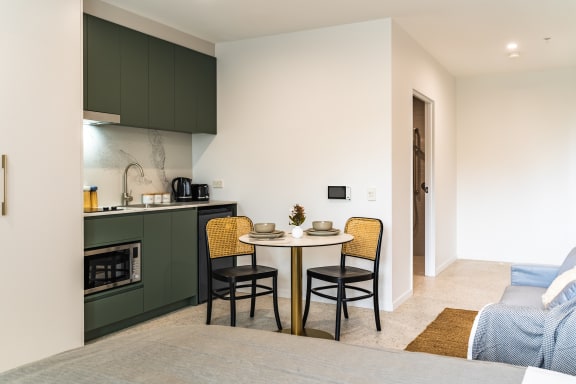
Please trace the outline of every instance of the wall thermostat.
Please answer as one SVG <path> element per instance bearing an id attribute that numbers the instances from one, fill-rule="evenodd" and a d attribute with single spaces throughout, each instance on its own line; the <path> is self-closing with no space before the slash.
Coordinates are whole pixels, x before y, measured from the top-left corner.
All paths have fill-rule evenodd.
<path id="1" fill-rule="evenodd" d="M 351 188 L 348 186 L 328 186 L 328 199 L 343 199 L 350 200 L 351 198 Z"/>

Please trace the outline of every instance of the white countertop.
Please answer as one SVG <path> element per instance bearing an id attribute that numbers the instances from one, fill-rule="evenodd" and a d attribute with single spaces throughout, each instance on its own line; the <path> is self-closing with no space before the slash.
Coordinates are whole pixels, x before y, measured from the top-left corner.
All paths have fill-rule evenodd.
<path id="1" fill-rule="evenodd" d="M 92 212 L 85 212 L 83 217 L 91 217 L 113 215 L 118 215 L 135 213 L 150 212 L 164 210 L 173 210 L 189 208 L 195 208 L 216 207 L 222 205 L 238 204 L 234 201 L 221 201 L 213 200 L 205 202 L 200 201 L 186 202 L 175 202 L 164 204 L 152 204 L 148 207 L 144 207 L 139 204 L 132 204 L 127 207 L 119 206 L 117 210 L 112 210 Z"/>

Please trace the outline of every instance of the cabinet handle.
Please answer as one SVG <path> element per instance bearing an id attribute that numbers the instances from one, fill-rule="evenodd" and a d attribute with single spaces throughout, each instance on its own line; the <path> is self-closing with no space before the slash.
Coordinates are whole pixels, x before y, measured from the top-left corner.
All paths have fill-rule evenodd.
<path id="1" fill-rule="evenodd" d="M 7 155 L 3 154 L 1 160 L 2 158 L 3 179 L 3 199 L 1 207 L 1 215 L 4 216 L 7 214 Z"/>

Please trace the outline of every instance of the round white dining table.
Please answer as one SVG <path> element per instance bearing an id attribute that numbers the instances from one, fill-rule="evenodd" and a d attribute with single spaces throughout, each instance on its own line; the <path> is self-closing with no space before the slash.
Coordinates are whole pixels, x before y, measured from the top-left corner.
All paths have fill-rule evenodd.
<path id="1" fill-rule="evenodd" d="M 257 238 L 252 237 L 248 234 L 239 237 L 239 241 L 257 246 L 276 247 L 287 247 L 291 248 L 291 328 L 285 332 L 295 335 L 328 338 L 333 338 L 331 334 L 318 330 L 308 328 L 304 329 L 302 322 L 302 249 L 306 247 L 315 247 L 337 245 L 348 242 L 353 240 L 353 236 L 349 234 L 341 232 L 336 235 L 323 236 L 315 235 L 310 235 L 305 232 L 302 238 L 294 238 L 290 233 L 286 233 L 283 237 L 273 239 Z"/>

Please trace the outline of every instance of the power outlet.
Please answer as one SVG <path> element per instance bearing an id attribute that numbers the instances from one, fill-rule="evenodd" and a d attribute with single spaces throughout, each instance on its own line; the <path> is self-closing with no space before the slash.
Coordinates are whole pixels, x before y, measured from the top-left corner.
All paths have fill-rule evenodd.
<path id="1" fill-rule="evenodd" d="M 376 188 L 368 188 L 367 191 L 367 200 L 370 201 L 376 201 Z"/>
<path id="2" fill-rule="evenodd" d="M 215 188 L 223 188 L 224 186 L 223 180 L 219 179 L 217 179 L 212 181 L 212 187 Z"/>

